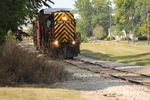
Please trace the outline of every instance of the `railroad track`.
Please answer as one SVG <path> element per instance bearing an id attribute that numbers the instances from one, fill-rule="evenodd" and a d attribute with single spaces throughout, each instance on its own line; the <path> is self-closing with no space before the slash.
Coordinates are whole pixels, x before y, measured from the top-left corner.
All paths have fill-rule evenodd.
<path id="1" fill-rule="evenodd" d="M 121 70 L 109 67 L 108 66 L 106 67 L 101 64 L 94 63 L 89 61 L 80 60 L 78 59 L 79 60 L 73 59 L 75 60 L 65 60 L 66 63 L 70 64 L 79 68 L 79 69 L 83 69 L 94 73 L 98 74 L 102 76 L 108 76 L 123 80 L 137 85 L 140 85 L 150 88 L 150 76 L 143 74 L 131 72 Z"/>

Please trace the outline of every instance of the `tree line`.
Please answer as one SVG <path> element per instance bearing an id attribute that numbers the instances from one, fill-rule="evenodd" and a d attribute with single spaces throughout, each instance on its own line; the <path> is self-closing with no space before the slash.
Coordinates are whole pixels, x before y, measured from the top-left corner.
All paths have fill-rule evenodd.
<path id="1" fill-rule="evenodd" d="M 113 0 L 113 3 L 112 0 L 76 0 L 75 3 L 75 7 L 77 8 L 79 13 L 81 17 L 82 18 L 78 19 L 78 25 L 77 30 L 83 34 L 88 37 L 91 36 L 95 36 L 99 39 L 104 39 L 104 38 L 108 39 L 112 39 L 116 38 L 116 36 L 123 38 L 125 40 L 132 39 L 133 41 L 137 38 L 142 39 L 149 39 L 150 17 L 150 0 Z"/>
<path id="2" fill-rule="evenodd" d="M 27 24 L 27 21 L 25 21 L 29 18 L 32 18 L 38 16 L 38 13 L 37 13 L 39 9 L 40 8 L 44 5 L 48 7 L 51 7 L 48 4 L 49 2 L 54 4 L 54 2 L 50 0 L 1 0 L 0 5 L 0 43 L 4 42 L 6 38 L 6 36 L 9 30 L 11 30 L 13 32 L 17 31 L 20 26 L 21 28 L 21 25 L 26 24 Z"/>

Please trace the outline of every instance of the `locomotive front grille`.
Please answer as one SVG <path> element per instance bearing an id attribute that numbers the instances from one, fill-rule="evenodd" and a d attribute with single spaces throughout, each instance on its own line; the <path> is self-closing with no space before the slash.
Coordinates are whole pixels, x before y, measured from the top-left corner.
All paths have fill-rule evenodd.
<path id="1" fill-rule="evenodd" d="M 65 42 L 75 41 L 75 23 L 74 19 L 75 20 L 72 14 L 68 12 L 63 12 L 65 13 L 55 13 L 54 21 L 55 21 L 54 25 L 55 33 L 54 31 L 55 37 L 55 39 L 62 42 L 62 43 Z"/>

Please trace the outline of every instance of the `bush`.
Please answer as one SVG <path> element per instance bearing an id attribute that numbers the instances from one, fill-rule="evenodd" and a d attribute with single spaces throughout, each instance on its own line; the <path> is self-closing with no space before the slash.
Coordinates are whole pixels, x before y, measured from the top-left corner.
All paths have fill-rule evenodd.
<path id="1" fill-rule="evenodd" d="M 103 39 L 106 35 L 105 31 L 104 33 L 104 28 L 101 26 L 97 24 L 93 30 L 93 36 L 97 38 L 95 39 Z"/>
<path id="2" fill-rule="evenodd" d="M 121 39 L 121 40 L 125 41 L 123 40 L 132 40 L 130 38 L 126 36 L 122 36 Z"/>
<path id="3" fill-rule="evenodd" d="M 16 38 L 15 37 L 11 30 L 10 29 L 7 33 L 6 38 L 8 40 Z"/>
<path id="4" fill-rule="evenodd" d="M 84 34 L 81 33 L 81 42 L 86 42 L 84 43 L 88 42 L 88 37 Z"/>
<path id="5" fill-rule="evenodd" d="M 7 41 L 4 45 L 0 47 L 1 50 L 0 55 L 0 85 L 3 86 L 7 85 L 10 86 L 20 85 L 25 83 L 26 84 L 48 84 L 53 83 L 58 81 L 62 81 L 66 75 L 66 71 L 62 68 L 64 67 L 54 63 L 48 65 L 46 59 L 42 58 L 37 58 L 37 55 L 33 53 L 28 52 L 17 46 L 16 42 L 14 41 Z"/>
<path id="6" fill-rule="evenodd" d="M 145 36 L 141 37 L 139 37 L 138 40 L 147 40 L 147 37 Z"/>

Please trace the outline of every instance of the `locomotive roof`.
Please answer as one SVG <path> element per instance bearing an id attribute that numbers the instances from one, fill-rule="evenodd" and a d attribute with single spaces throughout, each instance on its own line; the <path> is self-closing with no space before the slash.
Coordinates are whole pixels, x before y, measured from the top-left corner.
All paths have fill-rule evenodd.
<path id="1" fill-rule="evenodd" d="M 45 9 L 43 9 L 39 12 L 41 12 L 42 10 L 43 14 L 51 14 L 57 12 L 72 11 L 71 10 L 71 8 L 49 8 Z"/>

